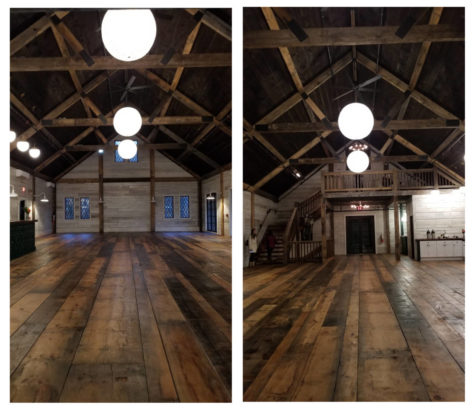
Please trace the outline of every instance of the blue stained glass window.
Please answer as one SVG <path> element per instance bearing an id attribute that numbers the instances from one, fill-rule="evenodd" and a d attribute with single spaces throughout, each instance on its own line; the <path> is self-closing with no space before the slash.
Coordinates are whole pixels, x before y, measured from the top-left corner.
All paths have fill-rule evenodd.
<path id="1" fill-rule="evenodd" d="M 190 218 L 189 198 L 189 196 L 180 196 L 180 218 Z"/>
<path id="2" fill-rule="evenodd" d="M 167 218 L 174 218 L 174 217 L 173 196 L 165 196 L 164 199 L 164 217 Z"/>
<path id="3" fill-rule="evenodd" d="M 115 150 L 115 162 L 129 162 L 138 163 L 138 150 L 135 156 L 129 160 L 126 160 L 121 157 L 118 152 L 117 147 Z M 114 143 L 116 147 L 117 146 L 119 145 L 121 141 L 115 141 Z M 133 140 L 137 146 L 138 142 L 137 140 Z"/>
<path id="4" fill-rule="evenodd" d="M 80 200 L 80 218 L 83 219 L 90 219 L 90 202 L 88 197 L 81 197 Z"/>
<path id="5" fill-rule="evenodd" d="M 65 200 L 65 219 L 68 220 L 73 220 L 74 218 L 74 198 L 68 197 L 66 197 Z"/>

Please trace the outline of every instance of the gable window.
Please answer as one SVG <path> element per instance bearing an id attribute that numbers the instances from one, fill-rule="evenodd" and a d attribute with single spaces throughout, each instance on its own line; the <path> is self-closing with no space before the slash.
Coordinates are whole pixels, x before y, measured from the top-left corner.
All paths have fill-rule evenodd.
<path id="1" fill-rule="evenodd" d="M 173 196 L 165 196 L 164 199 L 164 217 L 168 219 L 169 218 L 174 218 L 174 211 L 173 200 Z"/>
<path id="2" fill-rule="evenodd" d="M 189 196 L 180 196 L 180 218 L 190 218 L 189 198 Z"/>
<path id="3" fill-rule="evenodd" d="M 65 197 L 65 219 L 68 220 L 73 220 L 74 218 L 74 198 L 70 197 Z"/>
<path id="4" fill-rule="evenodd" d="M 90 204 L 89 197 L 81 197 L 80 200 L 80 219 L 90 219 Z"/>
<path id="5" fill-rule="evenodd" d="M 138 149 L 135 156 L 128 160 L 127 159 L 123 159 L 119 154 L 118 149 L 118 147 L 121 141 L 115 141 L 114 143 L 115 147 L 114 154 L 114 161 L 118 163 L 124 163 L 128 162 L 133 163 L 138 163 Z M 133 140 L 136 145 L 138 144 L 138 141 L 137 140 Z"/>

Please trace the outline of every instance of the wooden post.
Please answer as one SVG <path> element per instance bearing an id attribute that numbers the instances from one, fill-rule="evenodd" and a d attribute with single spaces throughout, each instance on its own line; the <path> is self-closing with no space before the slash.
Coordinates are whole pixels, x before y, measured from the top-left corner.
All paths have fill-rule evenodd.
<path id="1" fill-rule="evenodd" d="M 255 196 L 254 192 L 251 192 L 251 206 L 250 215 L 250 219 L 251 231 L 253 227 L 254 229 L 255 227 Z"/>
<path id="2" fill-rule="evenodd" d="M 322 224 L 321 230 L 322 252 L 322 260 L 326 260 L 327 258 L 327 251 L 326 230 L 326 200 L 323 196 L 321 203 L 321 226 Z"/>
<path id="3" fill-rule="evenodd" d="M 385 205 L 384 212 L 384 240 L 386 243 L 386 253 L 390 255 L 390 240 L 389 221 L 389 207 Z"/>
<path id="4" fill-rule="evenodd" d="M 433 170 L 434 187 L 434 189 L 438 190 L 439 189 L 438 172 L 436 167 L 434 167 Z"/>
<path id="5" fill-rule="evenodd" d="M 224 181 L 223 172 L 221 172 L 220 175 L 220 192 L 221 216 L 221 235 L 223 236 L 225 235 L 224 230 L 225 223 L 224 218 Z"/>
<path id="6" fill-rule="evenodd" d="M 396 195 L 394 198 L 394 214 L 395 236 L 395 254 L 396 260 L 400 261 L 400 238 L 399 217 L 399 213 L 398 198 Z"/>
<path id="7" fill-rule="evenodd" d="M 155 187 L 155 150 L 150 148 L 150 206 L 150 232 L 155 232 L 155 217 L 156 210 Z"/>
<path id="8" fill-rule="evenodd" d="M 57 210 L 57 196 L 56 183 L 53 188 L 52 201 L 52 210 L 54 217 L 54 218 L 52 222 L 52 233 L 55 234 L 56 234 L 56 230 Z"/>
<path id="9" fill-rule="evenodd" d="M 334 215 L 333 206 L 332 208 L 330 218 L 330 224 L 331 234 L 332 244 L 333 250 L 332 248 L 331 255 L 334 256 L 335 254 L 335 241 L 334 222 Z"/>
<path id="10" fill-rule="evenodd" d="M 198 217 L 199 231 L 203 233 L 203 207 L 202 188 L 202 182 L 203 181 L 199 180 L 197 181 L 198 187 Z"/>
<path id="11" fill-rule="evenodd" d="M 100 233 L 104 233 L 104 202 L 103 179 L 103 154 L 98 154 L 98 161 L 99 193 L 99 231 Z"/>
<path id="12" fill-rule="evenodd" d="M 36 186 L 36 178 L 33 174 L 32 179 L 32 220 L 34 221 L 36 216 L 35 211 L 35 204 Z"/>

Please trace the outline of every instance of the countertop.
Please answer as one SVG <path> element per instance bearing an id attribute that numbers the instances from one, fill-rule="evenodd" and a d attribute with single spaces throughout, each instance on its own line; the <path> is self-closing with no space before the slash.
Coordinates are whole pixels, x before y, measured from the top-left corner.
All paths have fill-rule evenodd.
<path id="1" fill-rule="evenodd" d="M 440 238 L 430 239 L 424 238 L 420 239 L 416 239 L 416 241 L 449 241 L 460 240 L 464 241 L 464 238 L 460 238 L 462 237 L 458 238 Z"/>
<path id="2" fill-rule="evenodd" d="M 33 223 L 39 221 L 37 220 L 20 220 L 16 221 L 10 221 L 10 224 L 13 225 L 20 225 Z"/>

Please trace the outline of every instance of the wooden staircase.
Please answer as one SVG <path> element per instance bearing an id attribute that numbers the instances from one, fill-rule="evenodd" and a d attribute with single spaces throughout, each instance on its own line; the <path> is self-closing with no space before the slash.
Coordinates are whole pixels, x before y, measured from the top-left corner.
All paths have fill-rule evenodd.
<path id="1" fill-rule="evenodd" d="M 259 246 L 258 257 L 257 255 L 256 264 L 265 264 L 269 263 L 276 264 L 282 264 L 284 260 L 284 234 L 286 226 L 276 224 L 268 227 Z M 275 247 L 272 253 L 272 258 L 271 262 L 268 261 L 267 256 L 266 238 L 269 231 L 271 231 L 276 239 Z"/>
<path id="2" fill-rule="evenodd" d="M 291 214 L 285 229 L 283 237 L 283 244 L 284 250 L 283 263 L 296 262 L 321 261 L 322 257 L 322 241 L 303 240 L 301 237 L 301 232 L 304 223 L 307 218 L 311 218 L 315 220 L 321 218 L 322 195 L 319 191 L 300 203 L 297 203 Z"/>

